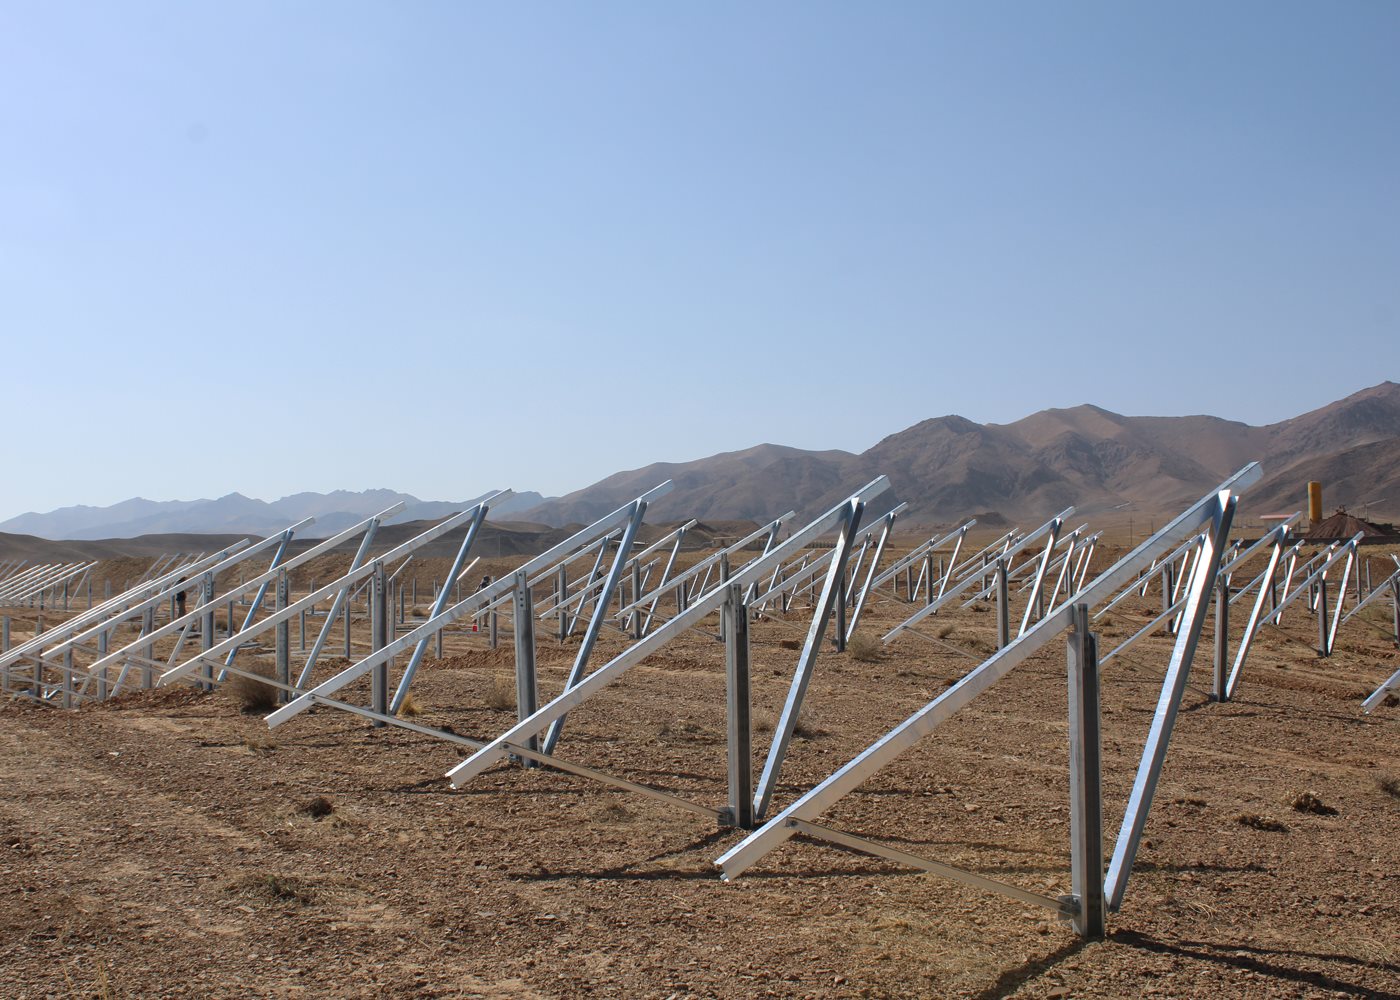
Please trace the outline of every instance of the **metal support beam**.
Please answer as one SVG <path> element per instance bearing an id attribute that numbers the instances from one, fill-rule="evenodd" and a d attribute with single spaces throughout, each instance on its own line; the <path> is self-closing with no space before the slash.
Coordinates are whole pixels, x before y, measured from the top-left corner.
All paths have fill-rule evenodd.
<path id="1" fill-rule="evenodd" d="M 538 695 L 533 600 L 527 573 L 517 571 L 514 575 L 513 604 L 514 644 L 516 677 L 516 699 L 517 721 L 524 721 L 538 710 Z M 529 750 L 539 750 L 539 738 L 532 735 L 524 741 Z M 521 763 L 526 767 L 537 767 L 537 760 L 522 756 Z"/>
<path id="2" fill-rule="evenodd" d="M 1106 927 L 1102 830 L 1101 753 L 1099 676 L 1097 658 L 1097 637 L 1089 631 L 1088 605 L 1078 604 L 1072 607 L 1073 630 L 1067 643 L 1070 763 L 1071 889 L 1076 905 L 1073 921 L 1075 929 L 1082 937 L 1094 939 L 1103 937 Z"/>
<path id="3" fill-rule="evenodd" d="M 728 806 L 726 814 L 726 824 L 748 830 L 754 826 L 749 638 L 748 609 L 743 600 L 743 587 L 730 585 L 722 613 L 725 619 L 727 716 L 728 724 Z"/>
<path id="4" fill-rule="evenodd" d="M 369 593 L 370 645 L 372 653 L 381 649 L 388 643 L 388 618 L 389 612 L 386 577 L 384 563 L 377 559 L 373 564 Z M 371 699 L 370 710 L 380 715 L 389 715 L 389 661 L 384 661 L 371 670 Z M 372 728 L 382 728 L 386 724 L 381 720 L 376 720 L 372 722 Z M 286 626 L 283 622 L 278 626 L 279 632 Z"/>

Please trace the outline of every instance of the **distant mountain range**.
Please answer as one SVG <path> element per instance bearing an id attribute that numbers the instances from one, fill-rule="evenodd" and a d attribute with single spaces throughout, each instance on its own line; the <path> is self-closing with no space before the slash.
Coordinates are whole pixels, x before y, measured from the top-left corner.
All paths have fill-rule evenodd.
<path id="1" fill-rule="evenodd" d="M 413 496 L 383 488 L 356 492 L 340 490 L 325 494 L 305 491 L 269 503 L 234 493 L 219 498 L 188 501 L 157 501 L 135 498 L 106 507 L 72 506 L 45 513 L 25 513 L 0 524 L 0 532 L 32 535 L 48 539 L 81 540 L 137 537 L 150 534 L 214 533 L 268 535 L 306 517 L 316 517 L 316 523 L 301 537 L 328 537 L 402 500 L 405 509 L 393 522 L 437 520 L 475 504 L 481 497 L 460 501 L 423 501 Z M 514 493 L 491 507 L 497 519 L 538 505 L 547 498 L 536 492 Z"/>
<path id="2" fill-rule="evenodd" d="M 896 496 L 911 503 L 904 524 L 935 524 L 990 511 L 1016 521 L 1041 520 L 1074 503 L 1084 515 L 1126 505 L 1143 515 L 1175 512 L 1251 460 L 1262 461 L 1266 479 L 1245 497 L 1253 511 L 1302 509 L 1306 480 L 1322 480 L 1328 505 L 1391 499 L 1400 510 L 1400 384 L 1385 382 L 1313 411 L 1262 428 L 1210 416 L 1128 417 L 1090 405 L 1042 411 L 1007 425 L 981 425 L 956 415 L 927 420 L 886 438 L 864 452 L 808 451 L 768 444 L 686 463 L 661 463 L 613 475 L 591 486 L 522 512 L 521 519 L 549 524 L 590 521 L 663 479 L 674 479 L 677 488 L 656 503 L 651 514 L 661 519 L 762 520 L 792 508 L 807 516 L 822 511 L 880 473 L 890 477 Z"/>
<path id="3" fill-rule="evenodd" d="M 660 463 L 616 474 L 566 496 L 546 499 L 537 493 L 518 493 L 492 508 L 493 518 L 555 527 L 595 520 L 663 480 L 672 479 L 676 487 L 650 510 L 648 521 L 765 521 L 792 508 L 806 516 L 826 508 L 879 474 L 889 475 L 897 498 L 911 503 L 905 525 L 941 524 L 981 514 L 986 522 L 1041 520 L 1074 503 L 1085 516 L 1119 507 L 1153 517 L 1176 511 L 1252 459 L 1263 462 L 1266 479 L 1246 496 L 1250 510 L 1289 512 L 1303 507 L 1305 481 L 1322 480 L 1328 506 L 1387 502 L 1373 516 L 1392 520 L 1400 509 L 1400 385 L 1387 381 L 1300 416 L 1260 427 L 1210 416 L 1128 417 L 1090 405 L 1042 411 L 1010 424 L 981 424 L 953 415 L 926 420 L 888 437 L 862 453 L 805 450 L 769 444 L 684 463 Z M 70 507 L 44 514 L 25 514 L 0 524 L 0 530 L 57 539 L 127 538 L 152 533 L 195 532 L 267 534 L 305 516 L 316 515 L 315 537 L 324 537 L 402 499 L 408 506 L 398 522 L 438 519 L 477 501 L 434 502 L 387 490 L 301 494 L 269 503 L 234 494 L 215 500 L 156 502 L 137 498 L 105 508 Z"/>

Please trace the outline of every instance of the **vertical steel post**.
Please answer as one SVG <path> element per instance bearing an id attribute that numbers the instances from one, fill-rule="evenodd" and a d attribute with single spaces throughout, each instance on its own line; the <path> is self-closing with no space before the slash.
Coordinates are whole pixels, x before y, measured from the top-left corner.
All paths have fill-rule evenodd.
<path id="1" fill-rule="evenodd" d="M 1074 629 L 1067 642 L 1070 763 L 1071 888 L 1077 908 L 1072 921 L 1075 929 L 1084 938 L 1102 938 L 1106 928 L 1102 826 L 1100 706 L 1097 637 L 1089 631 L 1089 605 L 1079 604 L 1072 608 Z"/>
<path id="2" fill-rule="evenodd" d="M 1393 581 L 1392 586 L 1393 616 L 1393 621 L 1395 640 L 1396 644 L 1400 647 L 1400 581 Z"/>
<path id="3" fill-rule="evenodd" d="M 517 721 L 523 721 L 538 712 L 538 689 L 537 685 L 533 603 L 527 573 L 517 571 L 514 575 L 513 600 L 513 615 L 516 679 Z M 527 742 L 527 747 L 535 751 L 539 748 L 538 736 L 531 736 Z M 526 767 L 536 767 L 538 762 L 525 758 L 521 763 Z"/>
<path id="4" fill-rule="evenodd" d="M 352 655 L 352 641 L 351 634 L 352 624 L 351 620 L 352 612 L 352 602 L 347 594 L 343 609 L 344 653 L 345 659 L 351 659 Z"/>
<path id="5" fill-rule="evenodd" d="M 567 595 L 567 571 L 565 566 L 561 564 L 558 568 L 556 574 L 556 584 L 558 625 L 558 641 L 563 642 L 568 634 L 568 617 L 565 607 L 565 603 Z"/>
<path id="6" fill-rule="evenodd" d="M 728 805 L 725 821 L 729 825 L 744 829 L 754 828 L 754 813 L 748 609 L 743 602 L 742 588 L 731 584 L 722 612 L 726 622 L 726 669 L 728 752 Z"/>
<path id="7" fill-rule="evenodd" d="M 143 648 L 143 662 L 141 666 L 142 676 L 142 689 L 151 689 L 153 682 L 152 666 L 151 662 L 154 658 L 154 642 L 150 641 Z M 155 612 L 153 607 L 147 607 L 143 613 L 142 628 L 142 635 L 148 635 L 154 631 Z"/>
<path id="8" fill-rule="evenodd" d="M 925 555 L 924 560 L 924 574 L 928 582 L 925 594 L 925 606 L 933 603 L 935 596 L 933 585 L 934 575 L 934 563 L 931 555 Z M 940 579 L 941 577 L 941 564 L 940 566 Z"/>
<path id="9" fill-rule="evenodd" d="M 1007 565 L 1003 557 L 998 556 L 996 560 L 995 574 L 996 606 L 998 637 L 998 648 L 1003 648 L 1010 644 L 1010 618 Z"/>
<path id="10" fill-rule="evenodd" d="M 369 594 L 370 640 L 371 653 L 382 649 L 387 643 L 387 620 L 389 611 L 386 578 L 383 563 L 377 560 L 373 565 Z M 388 673 L 389 665 L 387 661 L 371 669 L 371 711 L 387 716 L 389 705 L 389 682 Z M 387 725 L 383 720 L 375 720 L 372 724 L 375 729 Z"/>
<path id="11" fill-rule="evenodd" d="M 10 647 L 10 640 L 11 620 L 9 616 L 4 616 L 0 618 L 0 653 L 7 652 Z"/>
<path id="12" fill-rule="evenodd" d="M 641 594 L 641 585 L 640 566 L 638 560 L 633 560 L 631 575 L 631 603 L 639 605 Z M 640 640 L 642 636 L 642 616 L 639 606 L 633 609 L 631 616 L 631 637 L 635 640 Z"/>
<path id="13" fill-rule="evenodd" d="M 73 708 L 73 653 L 72 646 L 68 645 L 64 650 L 62 672 L 62 708 L 67 709 Z"/>
<path id="14" fill-rule="evenodd" d="M 275 626 L 275 679 L 279 684 L 286 685 L 290 683 L 290 621 L 282 621 Z M 286 570 L 279 570 L 276 580 L 274 596 L 275 611 L 281 611 L 290 604 L 290 590 L 288 576 Z M 279 704 L 285 704 L 289 699 L 289 693 L 284 689 L 278 689 L 277 699 Z"/>
<path id="15" fill-rule="evenodd" d="M 492 610 L 489 616 L 489 645 L 492 650 L 498 648 L 499 638 L 499 621 L 497 611 Z"/>
<path id="16" fill-rule="evenodd" d="M 1318 640 L 1318 657 L 1328 657 L 1330 653 L 1328 638 L 1328 606 L 1327 583 L 1325 575 L 1318 579 L 1317 602 Z"/>
<path id="17" fill-rule="evenodd" d="M 203 614 L 200 618 L 201 640 L 201 651 L 206 652 L 212 648 L 215 643 L 214 629 L 215 625 L 215 608 L 214 603 L 215 591 L 213 574 L 205 572 L 201 580 Z M 201 662 L 200 672 L 203 679 L 200 686 L 206 692 L 214 689 L 214 665 L 206 659 Z"/>
<path id="18" fill-rule="evenodd" d="M 303 608 L 299 614 L 299 652 L 305 652 L 306 648 L 306 610 Z"/>
<path id="19" fill-rule="evenodd" d="M 97 683 L 97 696 L 99 700 L 106 700 L 109 694 L 107 667 L 102 667 L 98 674 Z M 109 633 L 103 629 L 98 636 L 98 652 L 99 658 L 106 655 L 108 651 L 108 643 Z"/>
<path id="20" fill-rule="evenodd" d="M 1162 587 L 1162 610 L 1165 616 L 1173 605 L 1173 597 L 1175 589 L 1175 566 L 1169 562 L 1165 562 L 1162 569 L 1161 579 Z M 1171 619 L 1168 619 L 1165 625 L 1165 634 L 1170 635 L 1174 634 Z"/>
<path id="21" fill-rule="evenodd" d="M 837 652 L 844 652 L 846 647 L 846 633 L 847 579 L 843 560 L 843 565 L 840 570 L 840 577 L 838 581 L 836 599 L 836 610 L 835 647 Z"/>
<path id="22" fill-rule="evenodd" d="M 1217 577 L 1215 619 L 1214 670 L 1213 675 L 1213 699 L 1218 702 L 1224 702 L 1228 699 L 1227 683 L 1229 648 L 1229 585 L 1226 576 L 1220 573 Z"/>

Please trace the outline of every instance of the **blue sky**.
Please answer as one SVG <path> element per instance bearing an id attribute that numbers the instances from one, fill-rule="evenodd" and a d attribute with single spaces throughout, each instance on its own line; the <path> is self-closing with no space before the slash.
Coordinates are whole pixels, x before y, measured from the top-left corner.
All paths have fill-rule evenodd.
<path id="1" fill-rule="evenodd" d="M 1131 414 L 1209 413 L 1264 424 L 1400 374 L 1400 4 L 804 3 L 75 3 L 0 1 L 0 319 L 10 434 L 0 516 L 76 503 L 389 486 L 432 499 L 469 497 L 495 486 L 563 493 L 621 469 L 771 442 L 858 451 L 925 417 L 953 413 L 1006 423 L 1040 408 L 1090 402 Z"/>

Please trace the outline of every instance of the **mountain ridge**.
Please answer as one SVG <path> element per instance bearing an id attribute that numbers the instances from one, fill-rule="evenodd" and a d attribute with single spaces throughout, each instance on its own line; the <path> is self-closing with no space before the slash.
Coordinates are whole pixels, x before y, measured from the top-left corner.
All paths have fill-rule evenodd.
<path id="1" fill-rule="evenodd" d="M 904 525 L 942 524 L 982 512 L 1014 520 L 1041 519 L 1073 503 L 1085 512 L 1125 507 L 1144 514 L 1165 514 L 1181 507 L 1253 459 L 1263 462 L 1266 478 L 1248 499 L 1297 509 L 1307 479 L 1322 480 L 1331 505 L 1400 497 L 1400 385 L 1386 380 L 1321 407 L 1260 427 L 1203 413 L 1177 417 L 1125 416 L 1090 403 L 1042 410 L 1006 424 L 980 424 L 956 414 L 928 418 L 884 437 L 863 452 L 802 449 L 768 442 L 687 462 L 659 462 L 619 472 L 558 498 L 522 492 L 493 507 L 491 515 L 557 527 L 594 521 L 665 479 L 673 480 L 673 491 L 653 504 L 648 520 L 762 521 L 791 510 L 808 517 L 830 506 L 880 474 L 889 475 L 895 497 L 910 502 Z M 106 508 L 75 506 L 43 514 L 28 513 L 0 523 L 0 531 L 54 538 L 94 539 L 192 531 L 267 534 L 309 515 L 318 518 L 313 533 L 322 538 L 400 500 L 409 505 L 398 520 L 431 521 L 477 501 L 439 502 L 383 489 L 292 494 L 270 503 L 233 493 L 213 501 L 153 501 L 137 497 Z"/>

